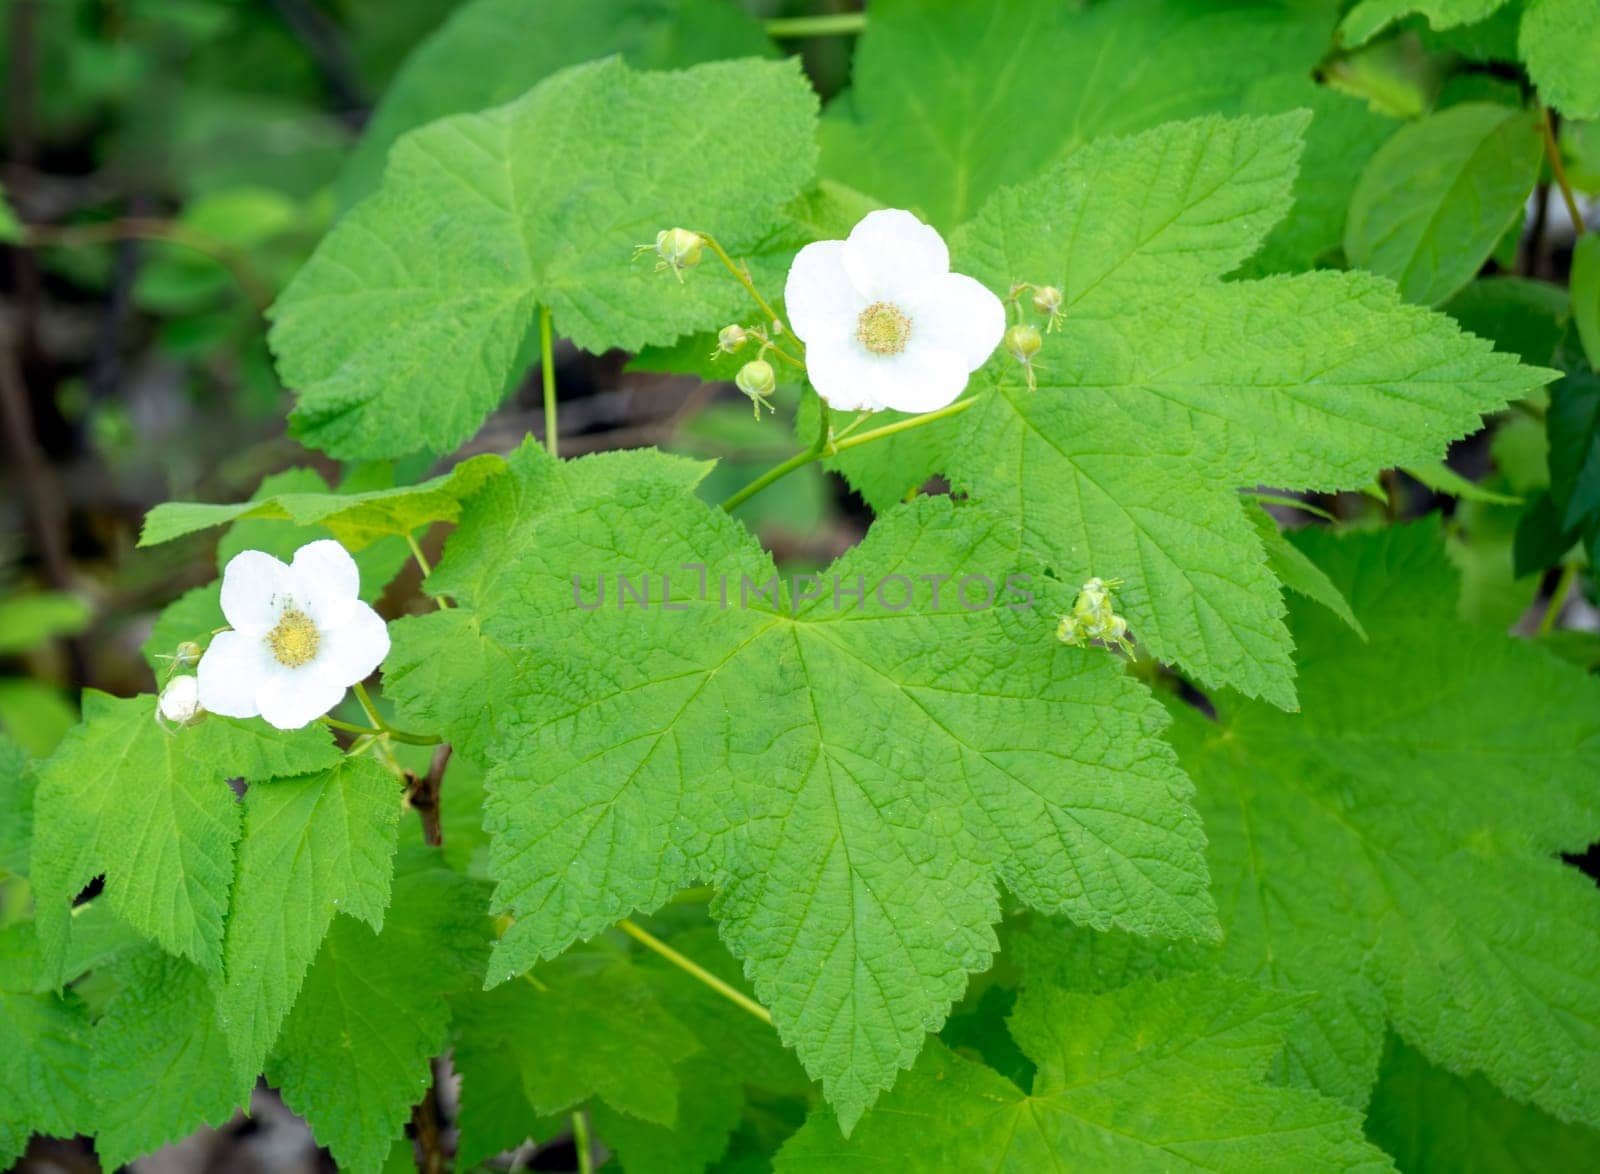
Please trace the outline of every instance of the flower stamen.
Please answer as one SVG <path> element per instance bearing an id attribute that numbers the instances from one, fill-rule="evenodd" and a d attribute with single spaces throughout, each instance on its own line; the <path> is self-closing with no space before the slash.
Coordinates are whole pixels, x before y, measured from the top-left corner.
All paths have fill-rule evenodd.
<path id="1" fill-rule="evenodd" d="M 868 351 L 881 356 L 898 354 L 904 351 L 911 337 L 912 321 L 896 306 L 887 302 L 875 302 L 862 311 L 859 317 L 856 334 L 857 338 Z"/>
<path id="2" fill-rule="evenodd" d="M 321 635 L 312 619 L 298 608 L 290 607 L 283 611 L 277 624 L 268 634 L 266 638 L 276 660 L 282 665 L 289 668 L 298 668 L 310 662 L 315 656 L 320 645 Z"/>

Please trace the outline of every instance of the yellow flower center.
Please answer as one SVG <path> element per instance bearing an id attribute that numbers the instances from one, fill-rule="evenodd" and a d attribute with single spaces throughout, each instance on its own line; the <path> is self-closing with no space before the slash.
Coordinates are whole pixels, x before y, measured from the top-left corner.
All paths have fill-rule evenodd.
<path id="1" fill-rule="evenodd" d="M 875 302 L 862 311 L 858 319 L 856 336 L 865 348 L 874 354 L 886 356 L 897 354 L 904 350 L 911 336 L 912 326 L 911 320 L 895 305 L 885 302 Z"/>
<path id="2" fill-rule="evenodd" d="M 296 608 L 291 607 L 284 610 L 278 623 L 267 635 L 267 641 L 277 661 L 286 667 L 299 668 L 314 659 L 320 644 L 320 633 L 311 619 L 303 612 Z"/>

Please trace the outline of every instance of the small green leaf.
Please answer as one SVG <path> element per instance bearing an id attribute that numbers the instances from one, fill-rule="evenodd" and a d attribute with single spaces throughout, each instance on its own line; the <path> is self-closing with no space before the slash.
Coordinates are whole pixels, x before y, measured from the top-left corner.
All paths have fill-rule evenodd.
<path id="1" fill-rule="evenodd" d="M 1519 50 L 1542 99 L 1571 119 L 1600 119 L 1600 74 L 1594 66 L 1600 58 L 1600 8 L 1588 0 L 1528 0 L 1519 37 Z"/>
<path id="2" fill-rule="evenodd" d="M 351 917 L 336 918 L 291 1010 L 267 1067 L 267 1077 L 343 1167 L 359 1172 L 378 1170 L 403 1130 L 412 1105 L 420 1101 L 432 1079 L 429 1060 L 444 1050 L 449 1022 L 447 997 L 481 987 L 488 930 L 481 886 L 437 866 L 433 849 L 403 853 L 395 878 L 394 897 L 381 934 Z"/>
<path id="3" fill-rule="evenodd" d="M 1361 0 L 1346 16 L 1338 31 L 1346 45 L 1355 46 L 1362 44 L 1391 23 L 1411 13 L 1423 14 L 1432 28 L 1441 30 L 1482 20 L 1503 6 L 1508 0 Z"/>
<path id="4" fill-rule="evenodd" d="M 1295 1000 L 1245 983 L 1204 974 L 1161 982 L 1143 981 L 1103 995 L 1070 993 L 1042 984 L 1026 988 L 1010 1021 L 1011 1033 L 1038 1068 L 1030 1091 L 934 1042 L 878 1110 L 868 1114 L 847 1141 L 827 1110 L 818 1111 L 781 1150 L 774 1165 L 779 1174 L 860 1170 L 928 1172 L 979 1168 L 1017 1174 L 1048 1169 L 1091 1168 L 1134 1172 L 1274 1169 L 1393 1170 L 1388 1158 L 1362 1139 L 1359 1115 L 1350 1108 L 1300 1089 L 1274 1087 L 1262 1078 L 1281 1042 Z"/>
<path id="5" fill-rule="evenodd" d="M 370 758 L 345 758 L 326 771 L 254 785 L 245 795 L 243 832 L 224 945 L 224 981 L 216 999 L 235 1061 L 235 1070 L 247 1078 L 258 1072 L 337 911 L 361 920 L 381 932 L 387 905 L 401 798 L 394 777 Z"/>
<path id="6" fill-rule="evenodd" d="M 396 140 L 407 131 L 448 115 L 487 109 L 515 99 L 539 81 L 565 67 L 619 54 L 636 68 L 671 69 L 719 59 L 769 54 L 773 50 L 757 21 L 728 0 L 584 0 L 580 3 L 529 3 L 525 0 L 475 0 L 455 6 L 448 20 L 411 54 L 387 89 L 339 179 L 340 200 L 347 209 L 378 187 L 386 157 Z"/>
<path id="7" fill-rule="evenodd" d="M 1563 1123 L 1527 1105 L 1509 1099 L 1480 1075 L 1458 1076 L 1428 1063 L 1419 1051 L 1391 1035 L 1368 1114 L 1367 1137 L 1387 1151 L 1403 1171 L 1452 1171 L 1461 1174 L 1513 1174 L 1534 1167 L 1551 1170 L 1579 1170 L 1600 1168 L 1600 1131 Z"/>
<path id="8" fill-rule="evenodd" d="M 1367 638 L 1364 629 L 1351 610 L 1348 602 L 1326 574 L 1281 532 L 1276 521 L 1263 509 L 1249 513 L 1265 549 L 1268 566 L 1287 588 L 1321 604 L 1347 624 L 1362 639 Z"/>
<path id="9" fill-rule="evenodd" d="M 114 698 L 90 691 L 84 695 L 84 720 L 39 767 L 35 806 L 34 876 L 40 940 L 47 963 L 58 966 L 66 957 L 72 900 L 98 873 L 106 875 L 105 900 L 132 926 L 170 952 L 192 960 L 213 973 L 220 968 L 224 913 L 234 875 L 234 846 L 240 834 L 239 806 L 226 781 L 240 776 L 252 782 L 326 768 L 340 759 L 327 728 L 315 725 L 296 732 L 274 731 L 258 718 L 245 722 L 212 716 L 192 726 L 171 730 L 157 723 L 155 697 Z"/>
<path id="10" fill-rule="evenodd" d="M 102 1163 L 113 1169 L 184 1136 L 203 1125 L 221 1125 L 239 1105 L 247 1103 L 256 1072 L 240 1077 L 231 1070 L 227 1041 L 213 1011 L 209 977 L 199 967 L 146 945 L 111 966 L 110 973 L 118 989 L 90 1035 L 93 1057 L 91 1084 L 99 1111 L 96 1126 L 96 1149 Z"/>
<path id="11" fill-rule="evenodd" d="M 636 72 L 614 59 L 562 71 L 508 106 L 440 121 L 406 135 L 394 148 L 381 190 L 338 223 L 275 306 L 272 344 L 285 382 L 300 393 L 293 419 L 299 437 L 337 457 L 389 457 L 421 450 L 448 451 L 472 434 L 507 389 L 521 342 L 541 303 L 551 309 L 557 331 L 587 350 L 637 349 L 722 324 L 743 311 L 743 290 L 711 261 L 679 283 L 633 251 L 673 225 L 713 232 L 736 254 L 750 248 L 777 223 L 779 210 L 811 178 L 815 96 L 794 61 L 713 63 L 674 73 Z"/>
<path id="12" fill-rule="evenodd" d="M 37 648 L 60 636 L 77 634 L 88 624 L 92 613 L 86 601 L 75 595 L 56 592 L 37 592 L 7 596 L 0 600 L 0 655 L 8 655 Z"/>
<path id="13" fill-rule="evenodd" d="M 1557 510 L 1557 524 L 1563 533 L 1574 531 L 1600 519 L 1600 374 L 1579 359 L 1567 375 L 1551 386 L 1546 417 L 1551 500 Z"/>
<path id="14" fill-rule="evenodd" d="M 1570 293 L 1573 318 L 1586 356 L 1592 369 L 1600 371 L 1600 233 L 1591 232 L 1581 236 L 1574 249 L 1570 277 Z"/>
<path id="15" fill-rule="evenodd" d="M 1345 250 L 1352 263 L 1396 281 L 1406 299 L 1420 304 L 1440 304 L 1468 283 L 1477 273 L 1522 210 L 1537 177 L 1543 149 L 1535 113 L 1483 103 L 1465 103 L 1424 118 L 1400 130 L 1371 158 L 1352 197 L 1345 233 Z"/>
<path id="16" fill-rule="evenodd" d="M 659 1005 L 646 978 L 627 957 L 603 948 L 578 948 L 536 968 L 526 979 L 458 998 L 453 1005 L 458 1033 L 453 1059 L 462 1077 L 463 1162 L 472 1163 L 525 1141 L 531 1122 L 565 1112 L 596 1096 L 626 1114 L 670 1128 L 676 1123 L 679 1088 L 676 1067 L 701 1049 L 694 1036 Z M 503 1133 L 504 1110 L 494 1092 L 503 1079 L 508 1069 L 520 1085 L 521 1121 L 512 1134 Z M 480 1085 L 487 1094 L 481 1107 L 475 1100 Z"/>
<path id="17" fill-rule="evenodd" d="M 4 188 L 0 185 L 0 243 L 12 244 L 21 240 L 23 231 L 22 227 L 8 201 L 5 197 Z"/>
<path id="18" fill-rule="evenodd" d="M 283 492 L 231 505 L 172 502 L 156 506 L 146 517 L 138 545 L 151 546 L 195 532 L 242 519 L 281 519 L 303 526 L 321 525 L 350 550 L 358 550 L 387 535 L 409 535 L 420 527 L 439 521 L 454 521 L 459 513 L 459 502 L 504 469 L 504 460 L 495 454 L 482 454 L 462 462 L 449 473 L 419 484 L 352 494 Z"/>
<path id="19" fill-rule="evenodd" d="M 1522 499 L 1517 496 L 1493 491 L 1465 478 L 1443 462 L 1436 462 L 1432 464 L 1406 467 L 1403 471 L 1430 490 L 1468 501 L 1475 501 L 1488 504 L 1509 505 L 1519 504 Z"/>
<path id="20" fill-rule="evenodd" d="M 68 1137 L 93 1131 L 98 1108 L 90 1094 L 89 1013 L 83 1001 L 74 991 L 38 993 L 13 990 L 9 975 L 0 972 L 0 1039 L 6 1042 L 0 1049 L 0 1162 L 18 1158 L 31 1133 Z"/>

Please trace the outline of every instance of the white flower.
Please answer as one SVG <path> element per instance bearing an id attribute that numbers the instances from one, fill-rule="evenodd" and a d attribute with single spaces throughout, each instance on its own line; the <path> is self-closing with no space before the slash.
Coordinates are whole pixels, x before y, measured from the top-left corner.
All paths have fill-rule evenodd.
<path id="1" fill-rule="evenodd" d="M 183 675 L 173 678 L 160 695 L 158 706 L 161 716 L 170 721 L 181 724 L 187 723 L 196 717 L 201 710 L 197 677 L 190 675 Z"/>
<path id="2" fill-rule="evenodd" d="M 369 675 L 386 656 L 391 643 L 383 619 L 358 597 L 359 571 L 349 553 L 336 541 L 322 540 L 300 547 L 289 566 L 262 551 L 246 550 L 231 559 L 223 573 L 220 607 L 233 629 L 215 636 L 198 667 L 200 703 L 210 712 L 235 717 L 260 716 L 280 729 L 297 729 L 328 712 L 340 701 L 348 687 Z"/>
<path id="3" fill-rule="evenodd" d="M 1000 342 L 1005 328 L 1005 311 L 999 298 L 971 277 L 950 273 L 947 247 L 937 231 L 903 210 L 877 210 L 864 217 L 845 240 L 807 244 L 798 254 L 789 273 L 785 290 L 789 327 L 807 346 L 806 362 L 811 383 L 828 405 L 843 410 L 896 410 L 919 413 L 943 407 L 961 395 L 970 373 L 982 365 Z"/>

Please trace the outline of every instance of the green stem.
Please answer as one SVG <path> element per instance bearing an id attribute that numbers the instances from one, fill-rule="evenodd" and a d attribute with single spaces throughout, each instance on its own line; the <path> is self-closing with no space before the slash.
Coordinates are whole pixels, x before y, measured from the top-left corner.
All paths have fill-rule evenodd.
<path id="1" fill-rule="evenodd" d="M 810 447 L 763 474 L 722 503 L 724 511 L 731 511 L 767 487 L 795 470 L 815 461 L 893 435 L 960 414 L 977 402 L 977 397 L 969 397 L 940 409 L 862 433 L 847 439 L 832 439 L 828 433 L 828 408 L 822 403 L 822 427 L 818 440 Z"/>
<path id="2" fill-rule="evenodd" d="M 1562 569 L 1544 614 L 1537 629 L 1537 635 L 1541 637 L 1548 635 L 1554 630 L 1571 588 L 1576 578 L 1578 567 L 1573 563 L 1567 563 Z"/>
<path id="3" fill-rule="evenodd" d="M 770 1013 L 758 1003 L 672 948 L 630 920 L 623 920 L 618 925 L 619 929 L 711 989 L 769 1025 L 773 1022 Z"/>
<path id="4" fill-rule="evenodd" d="M 957 415 L 967 410 L 977 402 L 976 396 L 953 403 L 943 408 L 862 433 L 835 445 L 833 451 L 842 452 L 876 440 Z"/>
<path id="5" fill-rule="evenodd" d="M 579 1174 L 593 1174 L 593 1160 L 588 1125 L 583 1110 L 572 1112 L 571 1119 L 574 1147 L 576 1151 Z"/>
<path id="6" fill-rule="evenodd" d="M 437 745 L 443 740 L 438 737 L 410 734 L 390 726 L 379 714 L 363 683 L 357 682 L 352 686 L 360 704 L 375 728 L 371 730 L 364 730 L 359 732 L 370 734 L 379 734 L 393 741 L 414 745 Z"/>
<path id="7" fill-rule="evenodd" d="M 772 307 L 762 296 L 752 282 L 745 268 L 735 263 L 720 243 L 712 235 L 697 230 L 697 234 L 712 250 L 728 270 L 754 300 L 770 323 L 777 323 L 779 319 Z M 792 362 L 799 362 L 789 356 L 773 343 L 768 345 Z"/>
<path id="8" fill-rule="evenodd" d="M 405 536 L 412 555 L 425 579 L 431 575 L 432 568 L 415 537 L 408 531 Z M 448 609 L 453 606 L 449 599 L 442 594 L 434 598 L 438 606 L 442 610 Z"/>
<path id="9" fill-rule="evenodd" d="M 865 28 L 867 20 L 866 12 L 827 14 L 802 17 L 770 19 L 765 22 L 764 28 L 767 35 L 774 39 L 800 39 L 814 37 L 860 34 Z"/>
<path id="10" fill-rule="evenodd" d="M 1578 235 L 1585 233 L 1585 225 L 1562 161 L 1549 109 L 1541 106 L 1540 126 L 1546 153 L 1553 176 L 1561 192 Z"/>
<path id="11" fill-rule="evenodd" d="M 177 221 L 138 217 L 126 217 L 118 220 L 72 225 L 30 225 L 24 227 L 21 242 L 25 248 L 66 247 L 119 242 L 128 239 L 156 240 L 180 246 L 207 256 L 229 270 L 242 291 L 259 312 L 264 312 L 273 300 L 272 290 L 241 250 L 203 231 Z"/>
<path id="12" fill-rule="evenodd" d="M 553 361 L 553 338 L 551 314 L 548 307 L 541 305 L 539 315 L 541 368 L 543 391 L 543 407 L 547 449 L 552 456 L 558 456 L 558 428 L 555 375 Z"/>
<path id="13" fill-rule="evenodd" d="M 830 448 L 830 414 L 827 404 L 819 400 L 819 433 L 812 445 L 757 478 L 723 502 L 721 508 L 729 512 L 765 488 L 793 471 L 826 455 Z"/>

